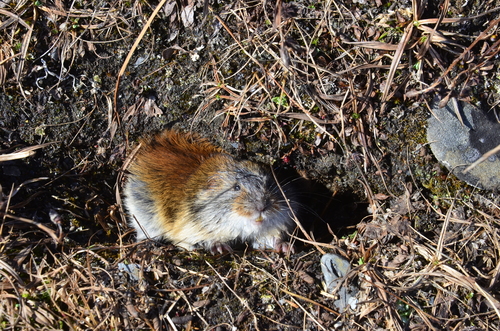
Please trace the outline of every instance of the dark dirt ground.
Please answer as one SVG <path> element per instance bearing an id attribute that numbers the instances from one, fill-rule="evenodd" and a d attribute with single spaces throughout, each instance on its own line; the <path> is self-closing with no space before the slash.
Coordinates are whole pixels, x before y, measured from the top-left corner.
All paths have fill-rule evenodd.
<path id="1" fill-rule="evenodd" d="M 0 95 L 0 156 L 12 155 L 29 146 L 40 147 L 29 157 L 0 162 L 1 214 L 1 329 L 134 330 L 145 329 L 213 330 L 426 329 L 482 330 L 499 328 L 498 277 L 500 207 L 497 193 L 479 190 L 459 181 L 433 158 L 425 137 L 426 118 L 431 117 L 427 103 L 435 97 L 454 96 L 487 110 L 498 102 L 499 78 L 498 58 L 487 53 L 498 52 L 498 25 L 500 1 L 431 2 L 419 1 L 243 1 L 192 1 L 167 2 L 155 16 L 143 37 L 138 37 L 158 2 L 60 2 L 11 2 L 1 8 Z M 306 207 L 300 219 L 317 244 L 298 240 L 295 254 L 242 250 L 215 257 L 204 251 L 184 252 L 168 244 L 136 243 L 122 216 L 119 194 L 125 179 L 124 162 L 140 138 L 168 127 L 196 131 L 234 155 L 272 165 L 278 171 L 291 172 L 309 181 L 301 190 Z M 357 308 L 341 313 L 332 305 L 333 297 L 323 292 L 319 260 L 324 252 L 338 253 L 350 261 L 353 271 L 346 280 L 360 288 Z M 409 37 L 397 67 L 390 69 L 402 38 Z M 139 266 L 139 280 L 124 271 L 119 263 Z M 428 36 L 439 16 L 438 35 Z"/>

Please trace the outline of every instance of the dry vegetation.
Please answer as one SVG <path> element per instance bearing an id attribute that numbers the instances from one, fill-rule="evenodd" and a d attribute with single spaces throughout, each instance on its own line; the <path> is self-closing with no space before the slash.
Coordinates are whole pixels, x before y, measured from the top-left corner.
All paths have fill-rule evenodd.
<path id="1" fill-rule="evenodd" d="M 403 329 L 496 330 L 500 328 L 499 277 L 500 262 L 500 202 L 496 193 L 479 191 L 450 177 L 429 154 L 422 129 L 432 98 L 468 100 L 489 109 L 497 106 L 500 74 L 498 66 L 500 9 L 499 1 L 384 1 L 380 0 L 304 1 L 111 1 L 18 1 L 5 2 L 0 8 L 0 83 L 2 87 L 0 123 L 0 216 L 0 329 L 11 330 L 142 330 L 274 330 L 278 329 L 341 330 Z M 331 234 L 327 240 L 311 227 L 297 237 L 297 253 L 285 257 L 272 252 L 241 251 L 233 255 L 212 256 L 204 252 L 182 252 L 166 244 L 134 243 L 121 212 L 120 193 L 126 161 L 137 137 L 175 122 L 180 128 L 197 130 L 237 154 L 291 168 L 331 190 L 331 206 L 314 207 Z M 359 288 L 357 307 L 341 313 L 334 308 L 334 295 L 323 292 L 320 259 L 325 252 L 339 253 L 352 263 L 345 281 Z"/>

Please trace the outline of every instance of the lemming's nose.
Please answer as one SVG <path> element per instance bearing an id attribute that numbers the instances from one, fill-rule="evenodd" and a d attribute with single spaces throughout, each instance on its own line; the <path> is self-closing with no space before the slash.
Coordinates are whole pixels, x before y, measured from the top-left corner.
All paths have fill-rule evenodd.
<path id="1" fill-rule="evenodd" d="M 264 198 L 256 202 L 256 207 L 257 211 L 262 212 L 269 208 L 271 205 L 271 199 L 268 197 L 264 197 Z"/>

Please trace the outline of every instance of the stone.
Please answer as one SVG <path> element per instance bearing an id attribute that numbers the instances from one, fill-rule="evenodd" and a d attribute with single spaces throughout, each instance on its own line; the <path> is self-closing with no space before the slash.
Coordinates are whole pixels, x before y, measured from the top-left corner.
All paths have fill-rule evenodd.
<path id="1" fill-rule="evenodd" d="M 489 190 L 500 190 L 500 152 L 493 155 L 467 172 L 463 170 L 479 159 L 482 155 L 500 145 L 500 125 L 493 110 L 487 112 L 475 107 L 468 103 L 457 101 L 460 116 L 462 120 L 462 124 L 455 111 L 452 98 L 445 107 L 439 108 L 439 101 L 434 101 L 432 105 L 433 115 L 428 119 L 427 138 L 433 153 L 438 160 L 444 165 L 458 178 L 477 188 Z"/>

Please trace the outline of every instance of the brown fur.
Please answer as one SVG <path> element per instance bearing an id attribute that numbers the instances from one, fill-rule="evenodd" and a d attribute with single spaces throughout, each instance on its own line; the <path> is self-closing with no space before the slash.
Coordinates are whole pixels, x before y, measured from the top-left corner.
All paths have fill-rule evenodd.
<path id="1" fill-rule="evenodd" d="M 189 181 L 191 176 L 203 163 L 208 158 L 217 154 L 224 153 L 223 150 L 213 145 L 205 139 L 195 134 L 184 134 L 177 131 L 166 130 L 161 134 L 149 139 L 141 141 L 142 146 L 136 158 L 136 160 L 129 169 L 131 173 L 138 176 L 144 181 L 148 183 L 154 201 L 159 204 L 157 208 L 161 211 L 162 220 L 166 222 L 171 222 L 178 209 L 186 199 L 189 191 Z M 196 187 L 204 183 L 195 183 L 199 180 L 203 181 L 203 178 L 195 179 L 190 179 Z M 170 208 L 163 208 L 168 205 Z M 175 172 L 175 176 L 171 175 Z"/>

